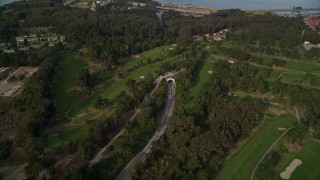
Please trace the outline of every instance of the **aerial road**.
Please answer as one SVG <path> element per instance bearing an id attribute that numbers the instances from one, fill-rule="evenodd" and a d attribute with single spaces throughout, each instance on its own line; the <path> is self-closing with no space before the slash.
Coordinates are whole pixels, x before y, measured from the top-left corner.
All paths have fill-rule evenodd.
<path id="1" fill-rule="evenodd" d="M 104 148 L 100 150 L 90 162 L 90 165 L 96 164 L 100 162 L 101 160 L 106 158 L 110 156 L 109 155 L 105 155 L 103 154 L 106 149 L 113 144 L 114 141 L 124 133 L 125 128 L 122 128 L 119 132 Z M 168 73 L 167 75 L 163 76 L 159 76 L 159 78 L 155 81 L 156 85 L 150 94 L 150 97 L 152 97 L 159 87 L 162 80 L 168 77 L 170 77 L 181 71 L 181 70 L 175 73 Z M 135 113 L 132 116 L 129 121 L 130 122 L 134 121 L 134 120 L 139 113 L 140 111 L 140 109 L 137 109 Z"/>
<path id="2" fill-rule="evenodd" d="M 130 173 L 134 166 L 145 159 L 146 158 L 146 154 L 150 152 L 152 147 L 152 143 L 155 141 L 159 140 L 160 138 L 164 133 L 167 127 L 169 121 L 173 114 L 173 111 L 175 103 L 176 85 L 173 81 L 169 81 L 168 84 L 167 98 L 165 110 L 162 115 L 159 122 L 159 126 L 157 130 L 153 136 L 151 138 L 145 147 L 130 161 L 116 178 L 116 180 L 125 180 L 130 179 Z"/>

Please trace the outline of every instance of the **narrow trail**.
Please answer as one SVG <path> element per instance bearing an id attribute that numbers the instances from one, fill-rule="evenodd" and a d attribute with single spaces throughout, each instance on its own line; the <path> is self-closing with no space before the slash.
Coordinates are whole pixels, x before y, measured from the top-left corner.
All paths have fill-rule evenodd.
<path id="1" fill-rule="evenodd" d="M 107 158 L 108 156 L 109 155 L 105 155 L 103 154 L 106 149 L 113 144 L 114 141 L 120 136 L 124 133 L 125 129 L 124 127 L 123 129 L 121 129 L 117 135 L 102 149 L 97 153 L 97 155 L 88 163 L 91 165 L 98 163 L 103 159 Z"/>

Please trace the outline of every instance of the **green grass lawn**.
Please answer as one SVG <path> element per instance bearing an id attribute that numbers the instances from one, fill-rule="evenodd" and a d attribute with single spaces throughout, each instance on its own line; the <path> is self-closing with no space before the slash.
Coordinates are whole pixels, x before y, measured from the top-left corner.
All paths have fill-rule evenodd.
<path id="1" fill-rule="evenodd" d="M 113 108 L 114 106 L 107 109 L 104 109 L 96 111 L 94 111 L 85 115 L 74 120 L 73 123 L 76 124 L 86 123 L 87 120 L 100 119 L 104 119 L 108 117 L 114 112 L 114 108 Z"/>
<path id="2" fill-rule="evenodd" d="M 284 72 L 280 71 L 272 71 L 269 77 L 269 79 L 278 79 L 279 75 Z"/>
<path id="3" fill-rule="evenodd" d="M 285 74 L 281 76 L 281 81 L 289 83 L 293 83 L 302 84 L 305 79 L 305 76 L 304 75 L 296 74 Z"/>
<path id="4" fill-rule="evenodd" d="M 285 170 L 286 167 L 295 159 L 300 159 L 303 163 L 298 167 L 296 169 L 292 174 L 290 179 L 293 180 L 300 180 L 304 179 L 309 180 L 320 179 L 320 169 L 319 171 L 320 163 L 320 142 L 315 142 L 317 141 L 310 140 L 303 145 L 301 150 L 296 152 L 290 152 L 283 157 L 281 161 L 276 168 L 277 176 L 273 179 L 281 179 L 280 177 L 280 173 Z"/>
<path id="5" fill-rule="evenodd" d="M 299 71 L 307 72 L 309 73 L 313 73 L 320 69 L 320 66 L 313 63 L 303 62 L 287 62 L 283 67 L 294 70 Z"/>
<path id="6" fill-rule="evenodd" d="M 203 86 L 208 82 L 209 82 L 210 78 L 212 75 L 209 74 L 208 71 L 212 71 L 214 63 L 215 62 L 211 62 L 215 59 L 211 56 L 208 56 L 205 60 L 199 72 L 199 74 L 197 78 L 197 82 L 195 84 L 190 90 L 190 92 L 185 103 L 190 104 L 195 99 L 199 96 L 200 93 Z"/>
<path id="7" fill-rule="evenodd" d="M 162 56 L 164 57 L 167 56 L 169 51 L 170 51 L 169 48 L 174 48 L 172 45 L 170 46 L 164 46 L 155 48 L 148 51 L 146 51 L 138 55 L 139 56 L 135 58 L 133 57 L 123 61 L 122 65 L 121 63 L 121 68 L 124 69 L 126 69 L 134 66 L 135 65 L 140 63 L 141 62 L 146 62 L 149 57 L 152 61 L 152 59 L 159 58 Z"/>
<path id="8" fill-rule="evenodd" d="M 263 64 L 265 65 L 272 62 L 272 59 L 270 57 L 266 56 L 262 56 L 262 60 L 263 58 L 262 63 Z"/>
<path id="9" fill-rule="evenodd" d="M 60 121 L 64 119 L 66 111 L 69 109 L 72 104 L 76 99 L 75 98 L 76 95 L 74 91 L 76 90 L 77 86 L 79 72 L 83 69 L 87 68 L 87 65 L 84 63 L 75 59 L 74 58 L 74 54 L 70 52 L 63 52 L 57 57 L 58 59 L 58 71 L 54 81 L 52 92 L 53 99 L 55 100 L 56 109 L 56 113 L 54 117 L 55 122 L 56 121 Z"/>
<path id="10" fill-rule="evenodd" d="M 126 87 L 126 84 L 129 79 L 134 79 L 139 81 L 141 76 L 148 76 L 149 73 L 153 74 L 155 71 L 160 70 L 160 68 L 165 62 L 161 62 L 155 64 L 143 67 L 134 71 L 124 79 L 116 82 L 114 85 L 103 93 L 101 95 L 102 97 L 107 98 L 111 100 L 113 100 L 124 91 L 125 91 Z M 179 58 L 175 58 L 170 61 L 174 61 L 178 59 Z"/>
<path id="11" fill-rule="evenodd" d="M 90 6 L 89 5 L 84 3 L 85 2 L 80 2 L 76 3 L 70 4 L 70 7 L 76 8 L 87 9 L 85 8 L 90 8 Z"/>
<path id="12" fill-rule="evenodd" d="M 126 84 L 129 79 L 134 79 L 140 81 L 140 76 L 147 76 L 150 72 L 152 76 L 154 72 L 160 69 L 160 68 L 165 62 L 160 62 L 155 64 L 146 66 L 138 69 L 134 71 L 129 75 L 125 78 L 121 80 L 115 82 L 111 87 L 107 89 L 99 95 L 110 100 L 110 101 L 114 101 L 117 97 L 119 95 L 126 90 Z M 80 114 L 89 112 L 90 110 L 94 105 L 95 101 L 97 97 L 95 98 L 91 98 L 89 99 L 72 110 L 70 113 L 71 116 L 74 117 Z M 171 60 L 169 61 L 173 61 L 178 60 L 178 57 Z"/>
<path id="13" fill-rule="evenodd" d="M 50 149 L 55 148 L 61 145 L 61 142 L 66 141 L 74 140 L 79 139 L 81 138 L 86 130 L 86 125 L 78 125 L 76 126 L 68 127 L 62 130 L 55 134 L 48 134 L 44 135 L 43 140 L 45 147 L 49 148 Z"/>
<path id="14" fill-rule="evenodd" d="M 225 162 L 222 170 L 217 179 L 224 180 L 231 179 L 229 180 L 240 179 L 250 179 L 251 174 L 254 168 L 259 161 L 263 155 L 273 143 L 283 132 L 276 129 L 279 127 L 284 127 L 288 128 L 294 125 L 296 119 L 292 116 L 287 114 L 277 117 L 273 115 L 272 117 L 270 113 L 267 113 L 266 117 L 261 123 L 256 131 L 242 144 L 240 148 L 237 149 L 235 153 L 229 156 Z"/>

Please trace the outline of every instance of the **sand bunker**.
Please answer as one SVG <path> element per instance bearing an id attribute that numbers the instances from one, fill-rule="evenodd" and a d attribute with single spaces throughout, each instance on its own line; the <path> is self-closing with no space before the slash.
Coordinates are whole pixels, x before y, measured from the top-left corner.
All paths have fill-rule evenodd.
<path id="1" fill-rule="evenodd" d="M 208 71 L 208 74 L 212 74 L 214 72 L 212 71 Z"/>
<path id="2" fill-rule="evenodd" d="M 140 76 L 140 79 L 144 79 L 146 77 L 144 76 Z"/>
<path id="3" fill-rule="evenodd" d="M 290 179 L 291 174 L 295 171 L 296 168 L 302 164 L 302 161 L 298 159 L 294 159 L 286 169 L 286 170 L 280 173 L 280 177 L 283 179 Z"/>

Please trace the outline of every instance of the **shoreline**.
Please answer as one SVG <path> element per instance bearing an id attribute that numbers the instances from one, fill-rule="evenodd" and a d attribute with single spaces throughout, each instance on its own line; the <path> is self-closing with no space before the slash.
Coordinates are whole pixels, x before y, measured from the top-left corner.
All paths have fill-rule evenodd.
<path id="1" fill-rule="evenodd" d="M 200 9 L 205 11 L 214 12 L 221 10 L 232 9 L 238 9 L 240 8 L 224 8 L 208 7 L 204 7 L 199 5 L 191 4 L 184 4 L 168 3 L 164 3 L 156 1 L 157 2 L 158 2 L 161 7 L 169 7 L 179 9 Z M 259 12 L 263 13 L 272 12 L 289 12 L 296 11 L 294 12 L 309 11 L 319 11 L 320 13 L 320 7 L 316 7 L 318 8 L 307 8 L 299 10 L 294 10 L 293 8 L 289 9 L 290 8 L 285 9 L 281 8 L 277 9 L 241 9 L 240 10 L 248 12 Z"/>

